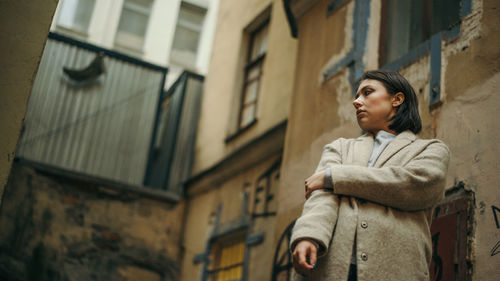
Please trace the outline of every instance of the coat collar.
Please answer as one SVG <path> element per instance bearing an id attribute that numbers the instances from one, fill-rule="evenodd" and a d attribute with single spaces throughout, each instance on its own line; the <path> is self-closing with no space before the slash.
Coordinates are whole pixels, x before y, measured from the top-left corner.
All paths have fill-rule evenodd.
<path id="1" fill-rule="evenodd" d="M 406 131 L 399 133 L 387 146 L 382 152 L 379 156 L 374 165 L 374 167 L 380 167 L 386 163 L 393 155 L 411 143 L 416 139 L 416 135 L 408 129 Z M 364 135 L 360 136 L 355 144 L 355 148 L 356 156 L 353 160 L 353 164 L 363 166 L 367 166 L 370 157 L 373 150 L 374 139 L 374 135 L 371 133 L 365 133 Z"/>

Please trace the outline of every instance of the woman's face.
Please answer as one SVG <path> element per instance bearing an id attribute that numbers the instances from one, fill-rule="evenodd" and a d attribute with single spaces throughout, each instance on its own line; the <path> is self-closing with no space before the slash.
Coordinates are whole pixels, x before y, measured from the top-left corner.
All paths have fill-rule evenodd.
<path id="1" fill-rule="evenodd" d="M 397 106 L 401 103 L 394 99 L 400 98 L 399 93 L 393 96 L 388 93 L 384 85 L 380 81 L 372 79 L 367 79 L 362 81 L 358 88 L 353 104 L 356 109 L 357 120 L 360 127 L 365 131 L 371 132 L 376 134 L 379 130 L 388 130 L 389 123 L 387 122 L 396 112 Z"/>

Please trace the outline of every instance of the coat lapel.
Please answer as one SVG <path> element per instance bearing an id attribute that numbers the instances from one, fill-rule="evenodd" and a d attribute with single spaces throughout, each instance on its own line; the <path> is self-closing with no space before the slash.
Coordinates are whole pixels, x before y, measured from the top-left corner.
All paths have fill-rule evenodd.
<path id="1" fill-rule="evenodd" d="M 414 133 L 408 130 L 398 134 L 394 140 L 387 145 L 387 146 L 382 152 L 377 159 L 374 165 L 374 167 L 380 167 L 384 165 L 393 155 L 411 143 L 416 139 L 416 137 Z"/>
<path id="2" fill-rule="evenodd" d="M 369 133 L 365 133 L 365 134 L 357 138 L 355 143 L 354 144 L 354 150 L 350 157 L 352 157 L 350 162 L 354 165 L 365 166 L 367 166 L 369 160 L 372 152 L 374 143 L 374 139 L 373 134 Z"/>

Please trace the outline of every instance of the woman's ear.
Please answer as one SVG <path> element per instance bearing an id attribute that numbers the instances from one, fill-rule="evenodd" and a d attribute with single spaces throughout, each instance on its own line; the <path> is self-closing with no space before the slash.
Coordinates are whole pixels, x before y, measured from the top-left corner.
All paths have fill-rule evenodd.
<path id="1" fill-rule="evenodd" d="M 404 94 L 401 92 L 399 92 L 395 94 L 391 97 L 391 102 L 393 107 L 397 107 L 403 103 L 405 98 Z"/>

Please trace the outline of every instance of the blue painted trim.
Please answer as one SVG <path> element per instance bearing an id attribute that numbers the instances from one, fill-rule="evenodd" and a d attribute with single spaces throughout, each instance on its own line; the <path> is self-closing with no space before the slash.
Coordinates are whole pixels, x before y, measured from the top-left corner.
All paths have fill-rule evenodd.
<path id="1" fill-rule="evenodd" d="M 255 235 L 249 236 L 246 240 L 246 245 L 249 246 L 255 246 L 261 244 L 264 240 L 265 235 L 264 233 L 260 233 Z"/>
<path id="2" fill-rule="evenodd" d="M 383 66 L 382 69 L 396 71 L 409 65 L 415 62 L 427 54 L 430 50 L 430 41 L 428 40 L 420 44 L 416 47 L 412 49 L 407 53 L 403 56 Z"/>
<path id="3" fill-rule="evenodd" d="M 328 4 L 327 9 L 327 16 L 328 16 L 334 12 L 345 4 L 351 0 L 333 0 Z"/>
<path id="4" fill-rule="evenodd" d="M 202 276 L 201 280 L 204 281 L 208 280 L 209 271 L 210 259 L 209 259 L 212 241 L 214 240 L 210 239 L 209 239 L 206 245 L 204 254 L 203 258 L 203 265 Z M 222 209 L 222 204 L 219 204 L 217 210 L 215 220 L 215 224 L 214 228 L 212 232 L 212 236 L 214 235 L 213 234 L 218 232 L 218 231 Z"/>
<path id="5" fill-rule="evenodd" d="M 432 107 L 439 103 L 440 103 L 440 95 L 441 73 L 441 53 L 442 37 L 442 33 L 440 32 L 431 37 L 431 47 L 430 70 L 430 98 L 429 105 Z"/>
<path id="6" fill-rule="evenodd" d="M 468 15 L 472 12 L 472 0 L 462 0 L 461 2 L 460 17 L 463 18 Z"/>
<path id="7" fill-rule="evenodd" d="M 218 239 L 219 238 L 237 231 L 245 229 L 248 231 L 250 225 L 250 221 L 245 219 L 242 219 L 241 216 L 239 220 L 228 225 L 223 225 L 224 229 L 223 227 L 221 230 L 220 225 L 216 232 L 215 230 L 212 234 L 211 233 L 210 240 L 214 241 Z"/>
<path id="8" fill-rule="evenodd" d="M 452 28 L 444 31 L 442 31 L 442 38 L 447 41 L 452 41 L 458 38 L 461 32 L 461 25 L 459 24 Z"/>
<path id="9" fill-rule="evenodd" d="M 353 47 L 344 58 L 326 70 L 323 74 L 325 80 L 330 78 L 343 68 L 348 67 L 349 65 L 350 70 L 349 79 L 352 86 L 362 75 L 365 69 L 365 65 L 363 62 L 363 55 L 365 51 L 367 34 L 369 26 L 370 8 L 370 0 L 355 0 L 354 18 L 353 25 Z M 334 1 L 329 5 L 339 5 L 344 1 Z"/>
<path id="10" fill-rule="evenodd" d="M 101 52 L 110 57 L 111 57 L 138 65 L 154 70 L 155 70 L 167 73 L 168 68 L 146 62 L 119 52 L 107 49 L 85 42 L 80 41 L 54 32 L 49 32 L 48 38 L 58 41 L 84 49 L 94 52 L 99 53 Z"/>
<path id="11" fill-rule="evenodd" d="M 383 69 L 397 71 L 403 68 L 408 66 L 422 57 L 426 55 L 430 52 L 431 48 L 431 41 L 434 34 L 431 38 L 423 42 L 419 45 L 411 50 L 401 57 L 381 67 Z M 461 23 L 460 23 L 450 29 L 445 30 L 441 31 L 441 38 L 447 41 L 452 41 L 456 39 L 460 36 L 461 32 Z M 471 0 L 463 0 L 459 3 L 461 4 L 460 15 L 461 19 L 471 13 Z"/>
<path id="12" fill-rule="evenodd" d="M 397 59 L 383 66 L 382 69 L 388 70 L 397 71 L 410 65 L 429 53 L 431 49 L 431 39 L 430 39 L 423 42 L 414 48 L 409 51 L 404 55 Z M 445 31 L 439 32 L 442 34 L 442 38 L 447 41 L 452 41 L 459 37 L 461 29 L 459 24 L 451 29 Z"/>
<path id="13" fill-rule="evenodd" d="M 351 51 L 338 62 L 332 66 L 323 73 L 323 76 L 325 80 L 330 78 L 343 68 L 344 68 L 351 64 L 355 63 L 354 53 L 352 49 Z"/>
<path id="14" fill-rule="evenodd" d="M 366 44 L 367 34 L 369 26 L 370 8 L 371 1 L 367 0 L 355 0 L 355 15 L 353 23 L 355 29 L 353 41 L 353 45 L 355 54 L 355 60 L 354 69 L 355 79 L 360 78 L 364 72 L 365 66 L 362 60 L 366 48 Z"/>
<path id="15" fill-rule="evenodd" d="M 206 260 L 207 256 L 207 254 L 206 253 L 203 253 L 195 255 L 193 259 L 193 263 L 196 264 L 200 263 Z"/>

